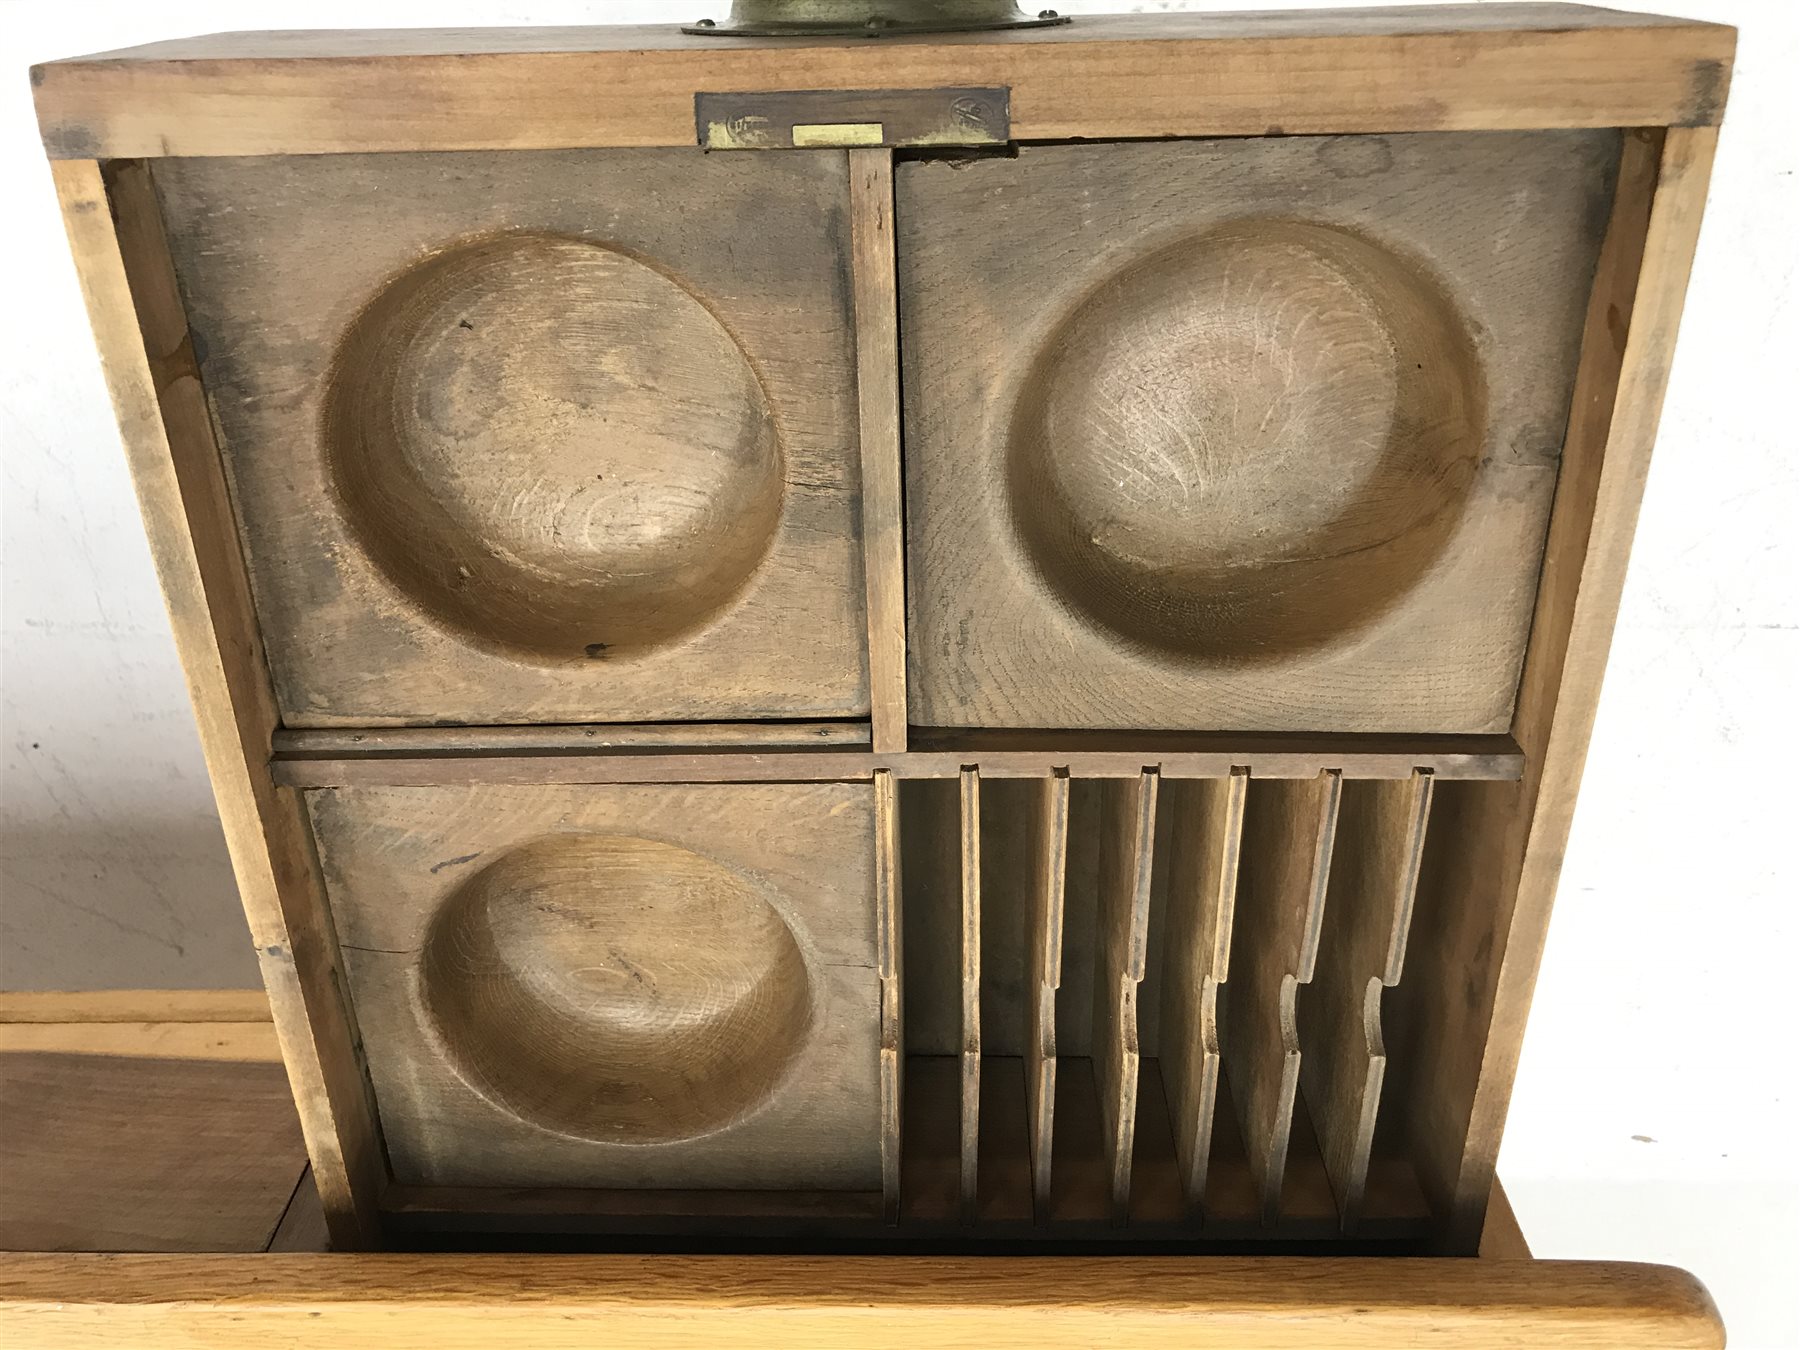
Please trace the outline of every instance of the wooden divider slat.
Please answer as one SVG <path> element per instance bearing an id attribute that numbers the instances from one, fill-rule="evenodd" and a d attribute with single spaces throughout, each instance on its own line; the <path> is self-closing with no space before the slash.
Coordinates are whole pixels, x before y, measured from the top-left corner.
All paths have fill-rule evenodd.
<path id="1" fill-rule="evenodd" d="M 963 1221 L 972 1223 L 976 1216 L 977 1198 L 981 1055 L 980 1004 L 981 949 L 980 858 L 980 781 L 978 769 L 966 766 L 959 775 L 961 885 L 961 1074 L 960 1113 L 961 1125 L 959 1202 Z"/>
<path id="2" fill-rule="evenodd" d="M 1433 791 L 1432 776 L 1420 772 L 1410 780 L 1350 783 L 1343 792 L 1314 982 L 1304 994 L 1300 1011 L 1301 1089 L 1314 1123 L 1344 1231 L 1352 1231 L 1360 1218 L 1386 1061 L 1381 1025 L 1381 992 L 1399 980 Z"/>
<path id="3" fill-rule="evenodd" d="M 1028 953 L 1026 1064 L 1030 1147 L 1034 1207 L 1040 1215 L 1047 1211 L 1050 1197 L 1057 1064 L 1056 993 L 1060 986 L 1071 780 L 1066 770 L 1034 786 L 1033 878 Z"/>
<path id="4" fill-rule="evenodd" d="M 878 752 L 905 751 L 907 740 L 905 598 L 897 295 L 892 154 L 885 148 L 850 149 L 852 264 L 856 340 L 858 417 L 872 748 Z"/>
<path id="5" fill-rule="evenodd" d="M 1230 1081 L 1246 1151 L 1266 1224 L 1278 1218 L 1301 1057 L 1296 1026 L 1297 986 L 1312 980 L 1342 784 L 1341 774 L 1331 770 L 1310 781 L 1252 782 L 1245 805 L 1238 899 L 1232 942 L 1231 977 L 1223 1012 L 1221 1044 L 1224 1074 Z"/>
<path id="6" fill-rule="evenodd" d="M 900 1208 L 901 1127 L 904 1062 L 904 1044 L 901 1020 L 901 907 L 900 852 L 897 785 L 890 771 L 878 770 L 873 777 L 876 818 L 875 840 L 877 944 L 881 1002 L 881 1035 L 882 1161 L 884 1216 L 890 1224 L 898 1221 Z"/>
<path id="7" fill-rule="evenodd" d="M 1124 1222 L 1129 1206 L 1132 1143 L 1135 1135 L 1139 1064 L 1137 996 L 1146 968 L 1151 877 L 1159 774 L 1147 770 L 1134 782 L 1106 782 L 1101 836 L 1097 963 L 1092 1047 L 1106 1149 L 1112 1212 L 1116 1222 Z"/>
<path id="8" fill-rule="evenodd" d="M 1227 978 L 1249 773 L 1236 770 L 1229 779 L 1172 781 L 1167 788 L 1172 807 L 1170 869 L 1159 1064 L 1171 1110 L 1182 1193 L 1189 1211 L 1199 1210 L 1204 1195 L 1220 1068 L 1217 1014 L 1220 986 Z"/>

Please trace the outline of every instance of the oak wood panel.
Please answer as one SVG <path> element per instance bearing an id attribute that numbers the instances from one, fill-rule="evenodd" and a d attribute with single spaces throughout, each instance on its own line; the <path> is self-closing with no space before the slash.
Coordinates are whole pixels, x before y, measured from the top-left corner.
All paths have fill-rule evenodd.
<path id="1" fill-rule="evenodd" d="M 1158 1063 L 1172 1111 L 1175 1144 L 1180 1166 L 1178 1185 L 1189 1210 L 1198 1210 L 1205 1192 L 1220 1069 L 1218 1006 L 1221 988 L 1228 980 L 1244 810 L 1249 784 L 1248 773 L 1235 773 L 1227 779 L 1170 782 L 1165 789 L 1171 803 L 1169 900 L 1164 935 L 1162 1006 Z"/>
<path id="2" fill-rule="evenodd" d="M 878 1192 L 882 1184 L 881 1014 L 873 786 L 820 784 L 691 787 L 343 789 L 313 793 L 308 802 L 346 958 L 347 987 L 360 1017 L 395 1181 L 427 1186 L 575 1186 L 742 1190 L 836 1189 Z"/>
<path id="3" fill-rule="evenodd" d="M 868 623 L 868 659 L 873 749 L 884 753 L 906 749 L 904 529 L 901 472 L 899 369 L 892 154 L 884 149 L 850 150 L 850 221 L 853 276 L 859 441 L 861 457 L 862 555 Z"/>
<path id="4" fill-rule="evenodd" d="M 1012 135 L 1020 140 L 1324 133 L 1716 123 L 1721 115 L 1735 42 L 1730 27 L 1562 4 L 1400 7 L 1349 12 L 1082 16 L 1066 27 L 1007 34 L 915 38 L 902 42 L 721 40 L 680 35 L 675 26 L 227 34 L 42 65 L 32 71 L 40 126 L 52 156 L 254 155 L 371 151 L 693 145 L 696 92 L 936 87 L 948 83 L 1011 86 Z"/>
<path id="5" fill-rule="evenodd" d="M 697 1340 L 794 1347 L 1015 1344 L 1024 1326 L 1037 1346 L 1070 1347 L 1126 1341 L 1137 1347 L 1387 1350 L 1397 1344 L 1437 1342 L 1477 1350 L 1517 1347 L 1717 1347 L 1725 1344 L 1716 1308 L 1699 1280 L 1673 1268 L 1616 1263 L 1359 1259 L 1017 1258 L 1001 1262 L 955 1257 L 904 1258 L 425 1256 L 268 1255 L 249 1258 L 11 1256 L 0 1259 L 0 1332 L 46 1350 L 110 1342 L 157 1350 L 200 1343 L 257 1345 L 300 1337 L 318 1350 L 382 1345 L 425 1350 L 589 1347 L 597 1335 L 630 1350 L 691 1345 Z"/>
<path id="6" fill-rule="evenodd" d="M 220 437 L 282 720 L 287 727 L 860 717 L 870 712 L 862 586 L 848 163 L 841 150 L 763 157 L 629 151 L 160 160 L 156 182 Z"/>
<path id="7" fill-rule="evenodd" d="M 1298 1009 L 1300 1087 L 1309 1108 L 1346 1232 L 1353 1231 L 1361 1216 L 1386 1065 L 1382 1017 L 1382 992 L 1400 981 L 1434 786 L 1429 774 L 1410 779 L 1344 785 L 1313 983 L 1302 989 Z"/>
<path id="8" fill-rule="evenodd" d="M 1673 127 L 1630 134 L 1601 267 L 1589 308 L 1573 412 L 1514 731 L 1530 760 L 1525 780 L 1517 786 L 1439 789 L 1414 919 L 1414 970 L 1401 987 L 1406 1085 L 1400 1095 L 1422 1184 L 1446 1218 L 1445 1247 L 1469 1253 L 1478 1240 L 1535 977 L 1599 694 L 1704 204 L 1717 133 Z M 1443 1000 L 1429 991 L 1467 988 L 1471 998 Z"/>
<path id="9" fill-rule="evenodd" d="M 266 765 L 277 714 L 194 354 L 149 176 L 141 164 L 114 164 L 107 179 L 91 160 L 53 165 L 58 194 L 188 688 L 225 835 L 333 1240 L 347 1248 L 370 1245 L 377 1239 L 373 1203 L 383 1176 L 381 1145 L 352 1021 L 339 995 L 339 957 L 299 799 L 271 783 Z"/>
<path id="10" fill-rule="evenodd" d="M 1310 782 L 1251 783 L 1245 807 L 1230 979 L 1226 994 L 1221 1043 L 1224 1065 L 1265 1223 L 1273 1223 L 1279 1215 L 1302 1055 L 1295 1022 L 1298 986 L 1313 978 L 1342 786 L 1341 777 L 1329 772 Z"/>
<path id="11" fill-rule="evenodd" d="M 907 456 L 909 695 L 912 721 L 941 727 L 1231 727 L 1251 731 L 1498 733 L 1510 723 L 1568 410 L 1583 311 L 1619 150 L 1616 131 L 1483 134 L 1023 146 L 1014 157 L 904 160 L 896 169 Z"/>

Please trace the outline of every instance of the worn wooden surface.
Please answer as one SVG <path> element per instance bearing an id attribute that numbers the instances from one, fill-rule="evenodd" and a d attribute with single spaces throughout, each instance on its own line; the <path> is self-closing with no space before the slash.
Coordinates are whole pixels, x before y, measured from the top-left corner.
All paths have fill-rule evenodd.
<path id="1" fill-rule="evenodd" d="M 306 1155 L 266 998 L 258 992 L 235 991 L 116 991 L 91 994 L 8 994 L 0 1009 L 0 1250 L 261 1251 L 270 1244 L 306 1170 Z"/>
<path id="2" fill-rule="evenodd" d="M 1279 1259 L 1047 1258 L 988 1261 L 942 1257 L 871 1260 L 818 1258 L 455 1256 L 269 1256 L 250 1258 L 12 1256 L 0 1261 L 0 1335 L 40 1350 L 109 1343 L 152 1349 L 198 1344 L 257 1345 L 299 1337 L 310 1347 L 533 1347 L 670 1347 L 706 1341 L 790 1347 L 988 1346 L 1029 1340 L 1045 1348 L 1122 1342 L 1141 1347 L 1388 1350 L 1395 1345 L 1437 1343 L 1479 1350 L 1507 1347 L 1718 1347 L 1724 1343 L 1716 1309 L 1697 1279 L 1668 1267 L 1579 1262 L 1318 1260 Z"/>
<path id="3" fill-rule="evenodd" d="M 1343 789 L 1313 981 L 1301 990 L 1297 1013 L 1300 1058 L 1300 1087 L 1320 1138 L 1322 1152 L 1346 1231 L 1353 1231 L 1362 1209 L 1386 1064 L 1382 1017 L 1382 993 L 1400 982 L 1434 785 L 1428 774 L 1408 780 L 1349 783 Z"/>
<path id="4" fill-rule="evenodd" d="M 1026 930 L 1026 977 L 1021 991 L 1026 1019 L 1023 1053 L 1027 1095 L 1034 1206 L 1041 1210 L 1048 1206 L 1052 1173 L 1057 1059 L 1056 998 L 1061 982 L 1071 783 L 1065 772 L 1030 786 L 1029 855 L 1025 871 L 1031 891 Z"/>
<path id="5" fill-rule="evenodd" d="M 1245 805 L 1239 886 L 1221 1043 L 1223 1063 L 1265 1219 L 1272 1223 L 1279 1215 L 1302 1054 L 1295 1020 L 1298 986 L 1313 979 L 1342 787 L 1337 775 L 1327 774 L 1311 782 L 1252 783 Z"/>
<path id="6" fill-rule="evenodd" d="M 287 727 L 851 717 L 869 714 L 862 585 L 847 160 L 842 151 L 796 152 L 769 160 L 678 151 L 161 161 L 155 179 L 229 472 L 282 718 Z"/>
<path id="7" fill-rule="evenodd" d="M 573 788 L 342 789 L 308 798 L 396 1181 L 423 1186 L 565 1186 L 878 1191 L 882 1184 L 881 1007 L 876 917 L 873 790 L 868 784 Z"/>
<path id="8" fill-rule="evenodd" d="M 233 868 L 259 961 L 321 1196 L 336 1242 L 348 1248 L 375 1241 L 374 1205 L 382 1168 L 379 1138 L 352 1022 L 339 994 L 338 953 L 297 794 L 275 787 L 266 768 L 277 711 L 191 340 L 149 180 L 141 164 L 113 164 L 109 180 L 91 160 L 53 165 L 59 199 L 186 681 Z"/>
<path id="9" fill-rule="evenodd" d="M 861 450 L 862 560 L 866 601 L 869 683 L 873 748 L 883 753 L 906 749 L 904 523 L 901 470 L 899 373 L 892 156 L 887 150 L 850 150 L 849 202 L 854 300 L 859 442 Z"/>
<path id="10" fill-rule="evenodd" d="M 890 1223 L 899 1219 L 905 1053 L 903 986 L 904 944 L 902 913 L 901 849 L 898 786 L 890 771 L 882 770 L 873 776 L 877 969 L 880 985 L 881 1151 L 884 1213 Z"/>
<path id="11" fill-rule="evenodd" d="M 1197 727 L 1499 733 L 1509 725 L 1568 407 L 1581 319 L 1619 143 L 1614 131 L 1023 147 L 1015 158 L 902 162 L 897 173 L 907 465 L 910 708 L 913 722 L 941 726 Z"/>
<path id="12" fill-rule="evenodd" d="M 1136 780 L 1103 784 L 1105 802 L 1100 841 L 1100 872 L 1092 1034 L 1092 1050 L 1109 1170 L 1109 1190 L 1115 1219 L 1123 1222 L 1130 1199 L 1132 1151 L 1136 1130 L 1141 1049 L 1139 1034 L 1139 988 L 1146 974 L 1153 847 L 1160 778 L 1147 772 Z"/>
<path id="13" fill-rule="evenodd" d="M 1604 670 L 1706 195 L 1716 132 L 1676 128 L 1632 133 L 1588 318 L 1564 463 L 1514 731 L 1531 762 L 1522 784 L 1439 790 L 1415 911 L 1411 969 L 1399 992 L 1407 1083 L 1398 1096 L 1423 1185 L 1451 1220 L 1445 1243 L 1455 1251 L 1473 1251 L 1493 1176 L 1504 1118 Z M 1443 1000 L 1433 990 L 1470 990 L 1467 998 Z"/>
<path id="14" fill-rule="evenodd" d="M 899 755 L 846 750 L 830 742 L 796 753 L 710 744 L 699 749 L 560 745 L 533 752 L 511 745 L 516 733 L 497 730 L 490 748 L 488 728 L 448 731 L 413 729 L 367 733 L 378 740 L 404 735 L 417 748 L 350 753 L 347 747 L 279 750 L 270 767 L 277 782 L 289 786 L 513 784 L 774 781 L 866 781 L 877 768 L 891 770 L 897 779 L 955 779 L 964 765 L 977 762 L 988 779 L 1049 777 L 1064 771 L 1078 778 L 1133 778 L 1150 766 L 1166 778 L 1216 778 L 1247 768 L 1259 779 L 1309 779 L 1333 769 L 1350 778 L 1405 778 L 1424 768 L 1441 780 L 1479 779 L 1518 780 L 1523 760 L 1509 737 L 1381 737 L 1290 734 L 974 731 L 963 734 L 912 731 L 915 748 Z M 314 732 L 283 737 L 283 745 L 311 745 Z M 361 732 L 318 733 L 336 738 Z"/>
<path id="15" fill-rule="evenodd" d="M 1165 789 L 1170 799 L 1170 883 L 1164 941 L 1159 1063 L 1170 1103 L 1184 1199 L 1190 1209 L 1198 1209 L 1205 1192 L 1221 1063 L 1218 1021 L 1220 987 L 1228 982 L 1248 774 L 1235 774 L 1227 779 L 1172 782 Z"/>
<path id="16" fill-rule="evenodd" d="M 39 66 L 33 72 L 40 125 L 52 156 L 292 154 L 361 151 L 694 145 L 696 92 L 1010 86 L 1013 137 L 1022 140 L 1482 129 L 1716 124 L 1722 113 L 1736 36 L 1729 27 L 1565 4 L 1489 4 L 1227 14 L 1082 15 L 1070 26 L 1007 34 L 915 38 L 900 42 L 728 39 L 682 36 L 675 26 L 248 33 L 189 39 Z"/>

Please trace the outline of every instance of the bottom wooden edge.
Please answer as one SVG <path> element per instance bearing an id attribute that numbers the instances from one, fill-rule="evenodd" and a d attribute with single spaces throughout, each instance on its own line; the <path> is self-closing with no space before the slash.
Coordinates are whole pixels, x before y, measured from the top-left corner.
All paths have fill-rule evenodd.
<path id="1" fill-rule="evenodd" d="M 0 1257 L 0 1343 L 47 1350 L 108 1343 L 153 1350 L 173 1346 L 303 1343 L 315 1350 L 381 1344 L 389 1350 L 528 1347 L 660 1347 L 692 1344 L 701 1338 L 789 1347 L 1031 1344 L 1050 1348 L 1105 1343 L 1152 1347 L 1387 1347 L 1428 1341 L 1469 1347 L 1714 1347 L 1724 1344 L 1718 1313 L 1704 1287 L 1690 1274 L 1667 1267 L 1614 1263 L 1496 1260 L 1074 1258 L 997 1260 L 916 1256 L 873 1261 L 850 1258 L 431 1255 L 74 1256 L 25 1254 Z"/>

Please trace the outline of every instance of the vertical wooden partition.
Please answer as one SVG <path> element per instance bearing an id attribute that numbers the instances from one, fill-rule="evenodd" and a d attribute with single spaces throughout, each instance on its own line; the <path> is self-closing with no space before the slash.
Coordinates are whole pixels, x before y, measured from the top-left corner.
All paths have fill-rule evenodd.
<path id="1" fill-rule="evenodd" d="M 1361 1213 L 1386 1063 L 1382 1023 L 1382 991 L 1399 983 L 1432 798 L 1433 779 L 1417 771 L 1408 779 L 1351 782 L 1344 785 L 1313 983 L 1303 990 L 1299 1007 L 1300 1080 L 1345 1231 L 1353 1230 Z"/>
<path id="2" fill-rule="evenodd" d="M 1140 1057 L 1137 992 L 1146 972 L 1151 875 L 1159 775 L 1148 769 L 1134 781 L 1108 781 L 1101 838 L 1098 932 L 1093 1029 L 1093 1056 L 1109 1180 L 1110 1201 L 1114 1222 L 1123 1222 L 1130 1199 L 1132 1150 L 1136 1132 Z"/>
<path id="3" fill-rule="evenodd" d="M 1235 769 L 1229 778 L 1173 781 L 1165 789 L 1171 800 L 1170 880 L 1165 938 L 1160 1065 L 1169 1100 L 1184 1202 L 1190 1212 L 1198 1211 L 1205 1192 L 1221 1063 L 1218 1017 L 1221 988 L 1228 980 L 1248 773 Z"/>
<path id="4" fill-rule="evenodd" d="M 1222 1041 L 1224 1071 L 1238 1118 L 1264 1222 L 1272 1225 L 1279 1215 L 1301 1059 L 1296 1006 L 1299 986 L 1311 980 L 1318 947 L 1343 777 L 1333 770 L 1312 780 L 1252 782 L 1245 810 L 1239 893 Z"/>
<path id="5" fill-rule="evenodd" d="M 1027 933 L 1028 975 L 1025 994 L 1027 1025 L 1025 1052 L 1034 1210 L 1041 1214 L 1047 1210 L 1051 1186 L 1057 1055 L 1056 994 L 1061 982 L 1064 901 L 1069 831 L 1070 779 L 1067 770 L 1058 770 L 1034 787 L 1032 905 Z"/>

